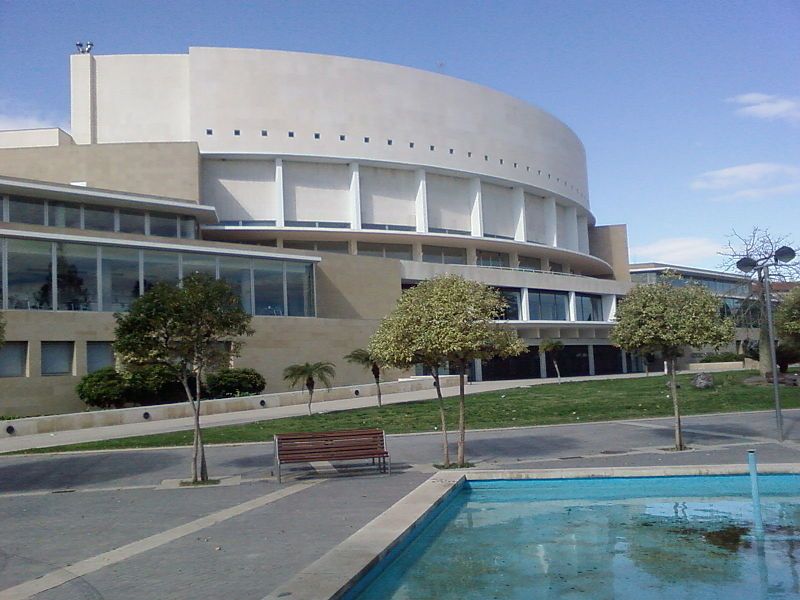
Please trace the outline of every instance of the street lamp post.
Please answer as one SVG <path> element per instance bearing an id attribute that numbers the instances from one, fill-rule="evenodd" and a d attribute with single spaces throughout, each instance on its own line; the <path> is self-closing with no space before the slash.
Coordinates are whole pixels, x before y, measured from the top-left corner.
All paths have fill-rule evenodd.
<path id="1" fill-rule="evenodd" d="M 759 276 L 763 281 L 766 311 L 770 358 L 771 364 L 773 389 L 776 417 L 776 424 L 778 432 L 778 441 L 783 442 L 784 438 L 777 365 L 771 296 L 769 277 L 769 264 L 771 260 L 774 264 L 791 262 L 797 254 L 791 247 L 783 246 L 767 257 L 762 258 L 760 262 L 748 256 L 741 259 L 736 263 L 737 268 L 745 273 L 749 273 L 755 270 L 759 272 Z"/>

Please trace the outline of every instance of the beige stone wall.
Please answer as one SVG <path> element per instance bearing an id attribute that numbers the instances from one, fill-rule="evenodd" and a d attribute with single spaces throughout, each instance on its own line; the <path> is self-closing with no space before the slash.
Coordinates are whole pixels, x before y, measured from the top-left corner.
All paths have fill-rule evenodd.
<path id="1" fill-rule="evenodd" d="M 75 392 L 75 387 L 86 371 L 86 341 L 113 341 L 114 319 L 112 313 L 77 313 L 42 311 L 7 311 L 7 341 L 28 341 L 28 377 L 0 378 L 0 416 L 26 416 L 80 411 L 85 408 Z M 333 384 L 337 386 L 372 382 L 371 373 L 344 360 L 343 356 L 355 348 L 364 346 L 377 325 L 378 320 L 262 317 L 254 317 L 252 323 L 255 333 L 245 341 L 241 356 L 234 360 L 235 366 L 255 368 L 266 377 L 268 393 L 289 390 L 282 378 L 282 370 L 291 363 L 329 361 L 336 365 L 337 375 Z M 41 376 L 40 346 L 42 341 L 75 341 L 74 375 L 70 376 Z M 396 372 L 386 374 L 387 379 L 397 378 L 400 374 Z"/>
<path id="2" fill-rule="evenodd" d="M 79 145 L 71 144 L 48 147 L 0 149 L 0 175 L 56 183 L 86 182 L 86 186 L 123 192 L 162 196 L 195 202 L 199 202 L 199 156 L 196 142 L 179 143 L 143 143 Z"/>
<path id="3" fill-rule="evenodd" d="M 627 225 L 614 225 L 598 226 L 589 228 L 589 242 L 591 254 L 604 260 L 612 266 L 615 280 L 622 281 L 630 281 L 627 230 Z"/>

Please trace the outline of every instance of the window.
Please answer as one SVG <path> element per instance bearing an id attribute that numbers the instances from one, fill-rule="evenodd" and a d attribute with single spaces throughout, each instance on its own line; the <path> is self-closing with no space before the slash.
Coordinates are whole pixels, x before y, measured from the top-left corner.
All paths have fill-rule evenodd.
<path id="1" fill-rule="evenodd" d="M 561 273 L 565 272 L 563 264 L 550 261 L 550 271 L 555 272 Z"/>
<path id="2" fill-rule="evenodd" d="M 472 152 L 470 151 L 467 152 L 467 157 L 470 158 L 472 157 Z"/>
<path id="3" fill-rule="evenodd" d="M 103 368 L 115 366 L 115 359 L 112 342 L 95 342 L 91 341 L 87 343 L 87 372 L 92 373 Z"/>
<path id="4" fill-rule="evenodd" d="M 542 268 L 541 259 L 532 257 L 519 256 L 519 268 L 523 269 L 539 271 L 543 269 Z"/>
<path id="5" fill-rule="evenodd" d="M 138 234 L 145 235 L 145 214 L 137 211 L 119 210 L 119 232 L 126 233 Z"/>
<path id="6" fill-rule="evenodd" d="M 73 375 L 74 342 L 41 342 L 41 375 Z"/>
<path id="7" fill-rule="evenodd" d="M 15 223 L 21 223 L 39 225 L 45 225 L 45 205 L 44 201 L 36 199 L 25 199 L 12 196 L 9 200 L 9 221 Z"/>
<path id="8" fill-rule="evenodd" d="M 212 255 L 193 253 L 185 253 L 181 255 L 182 265 L 182 277 L 187 277 L 193 274 L 204 274 L 216 279 L 216 257 Z"/>
<path id="9" fill-rule="evenodd" d="M 576 321 L 603 321 L 603 310 L 602 297 L 598 295 L 584 294 L 578 293 L 576 296 L 576 308 L 577 312 L 576 317 Z"/>
<path id="10" fill-rule="evenodd" d="M 288 314 L 290 316 L 314 316 L 313 272 L 313 266 L 309 264 L 299 263 L 290 261 L 286 263 L 286 291 Z"/>
<path id="11" fill-rule="evenodd" d="M 529 290 L 529 302 L 530 316 L 531 320 L 567 320 L 568 308 L 568 293 L 562 292 L 539 290 Z"/>
<path id="12" fill-rule="evenodd" d="M 290 138 L 294 138 L 294 131 L 289 131 L 288 133 L 288 137 Z"/>
<path id="13" fill-rule="evenodd" d="M 144 280 L 144 290 L 145 292 L 157 283 L 162 282 L 173 284 L 177 284 L 179 280 L 179 254 L 175 252 L 155 251 L 143 251 L 143 258 Z"/>
<path id="14" fill-rule="evenodd" d="M 149 216 L 149 231 L 150 235 L 174 238 L 178 236 L 177 219 L 175 216 L 169 216 L 151 213 Z"/>
<path id="15" fill-rule="evenodd" d="M 206 129 L 206 135 L 209 136 L 213 135 L 213 130 L 211 129 Z"/>
<path id="16" fill-rule="evenodd" d="M 81 229 L 81 209 L 80 205 L 60 202 L 48 202 L 48 225 L 54 227 Z"/>
<path id="17" fill-rule="evenodd" d="M 477 264 L 481 266 L 498 267 L 509 267 L 510 263 L 510 258 L 507 253 L 493 252 L 491 251 L 477 250 Z"/>
<path id="18" fill-rule="evenodd" d="M 342 134 L 339 135 L 339 140 L 341 141 L 345 141 L 346 139 L 346 135 Z"/>
<path id="19" fill-rule="evenodd" d="M 240 304 L 243 310 L 252 314 L 251 281 L 251 260 L 243 258 L 219 256 L 219 278 L 229 284 L 234 293 L 240 300 Z"/>
<path id="20" fill-rule="evenodd" d="M 52 246 L 50 242 L 26 240 L 9 239 L 7 243 L 7 282 L 8 308 L 28 310 L 33 309 L 52 309 L 52 259 L 51 252 Z"/>
<path id="21" fill-rule="evenodd" d="M 26 375 L 28 342 L 17 342 L 13 341 L 7 342 L 0 347 L 0 377 L 22 377 Z"/>
<path id="22" fill-rule="evenodd" d="M 370 139 L 369 137 L 364 137 L 363 140 L 364 138 L 364 143 L 369 143 Z"/>
<path id="23" fill-rule="evenodd" d="M 320 133 L 316 132 L 314 134 L 314 138 L 315 140 L 319 140 L 321 136 Z"/>
<path id="24" fill-rule="evenodd" d="M 261 136 L 263 137 L 267 137 L 268 135 L 268 130 L 261 129 Z"/>
<path id="25" fill-rule="evenodd" d="M 100 247 L 102 275 L 102 306 L 104 311 L 123 311 L 128 309 L 133 300 L 139 296 L 140 285 L 139 280 L 139 250 L 126 248 L 106 247 Z"/>
<path id="26" fill-rule="evenodd" d="M 253 264 L 255 315 L 280 316 L 285 315 L 284 304 L 284 273 L 283 262 L 254 259 Z"/>
<path id="27" fill-rule="evenodd" d="M 305 250 L 336 253 L 345 254 L 349 254 L 349 243 L 346 241 L 310 241 L 290 240 L 284 242 L 284 248 Z"/>
<path id="28" fill-rule="evenodd" d="M 429 151 L 435 151 L 435 147 L 434 145 L 430 145 L 429 149 L 431 150 Z"/>
<path id="29" fill-rule="evenodd" d="M 454 154 L 454 149 L 452 148 L 449 149 L 449 154 L 452 154 L 450 155 Z"/>
<path id="30" fill-rule="evenodd" d="M 412 260 L 412 246 L 400 244 L 382 244 L 376 243 L 358 242 L 357 248 L 359 255 L 389 258 L 405 260 Z"/>
<path id="31" fill-rule="evenodd" d="M 490 160 L 489 159 L 488 155 L 484 155 L 485 162 L 486 161 Z"/>
<path id="32" fill-rule="evenodd" d="M 506 306 L 501 317 L 501 320 L 520 320 L 520 312 L 521 294 L 519 290 L 500 289 L 499 291 L 501 295 L 506 302 Z"/>
<path id="33" fill-rule="evenodd" d="M 504 159 L 500 158 L 499 160 L 499 164 L 502 165 L 504 164 Z"/>
<path id="34" fill-rule="evenodd" d="M 240 136 L 240 132 L 241 133 L 239 129 L 235 129 L 233 132 L 233 135 L 236 136 Z"/>
<path id="35" fill-rule="evenodd" d="M 443 247 L 422 245 L 422 258 L 423 262 L 443 264 L 466 264 L 466 249 L 462 248 Z"/>
<path id="36" fill-rule="evenodd" d="M 92 245 L 64 243 L 58 242 L 56 246 L 57 266 L 57 310 L 74 311 L 81 311 L 98 310 L 97 267 L 97 247 Z"/>
<path id="37" fill-rule="evenodd" d="M 197 232 L 197 225 L 195 217 L 181 216 L 179 218 L 180 238 L 185 239 L 195 239 Z"/>
<path id="38" fill-rule="evenodd" d="M 393 144 L 393 140 L 392 139 L 388 139 L 387 141 L 387 145 L 391 146 Z"/>
<path id="39" fill-rule="evenodd" d="M 114 223 L 115 221 L 113 209 L 108 209 L 96 207 L 84 206 L 84 228 L 89 230 L 110 231 L 115 231 Z"/>
<path id="40" fill-rule="evenodd" d="M 413 142 L 409 142 L 409 148 L 413 149 L 415 147 L 415 143 Z"/>

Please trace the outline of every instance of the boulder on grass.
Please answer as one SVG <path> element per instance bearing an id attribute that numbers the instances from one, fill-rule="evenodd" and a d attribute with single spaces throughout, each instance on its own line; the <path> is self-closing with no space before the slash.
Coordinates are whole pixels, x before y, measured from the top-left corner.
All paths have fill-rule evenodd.
<path id="1" fill-rule="evenodd" d="M 707 373 L 698 373 L 693 377 L 692 382 L 693 387 L 697 389 L 709 389 L 714 387 L 714 380 L 712 375 Z"/>

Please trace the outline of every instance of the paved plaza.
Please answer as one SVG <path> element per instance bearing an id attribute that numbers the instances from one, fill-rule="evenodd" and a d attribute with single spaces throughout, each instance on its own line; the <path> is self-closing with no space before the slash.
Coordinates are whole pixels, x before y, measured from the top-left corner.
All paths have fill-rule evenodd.
<path id="1" fill-rule="evenodd" d="M 318 465 L 292 468 L 280 486 L 272 474 L 272 444 L 251 444 L 208 448 L 210 476 L 223 479 L 225 485 L 189 489 L 176 487 L 173 481 L 188 475 L 189 448 L 0 457 L 0 600 L 31 597 L 50 600 L 107 599 L 260 599 L 392 505 L 429 477 L 441 453 L 439 434 L 393 435 L 388 439 L 394 465 L 392 476 L 379 475 L 372 467 Z M 467 456 L 481 468 L 557 469 L 583 467 L 744 463 L 747 449 L 757 448 L 761 463 L 796 463 L 800 458 L 800 409 L 783 411 L 788 441 L 775 443 L 774 413 L 764 412 L 686 417 L 683 426 L 690 451 L 679 453 L 669 450 L 672 440 L 672 419 L 658 419 L 469 432 Z"/>

